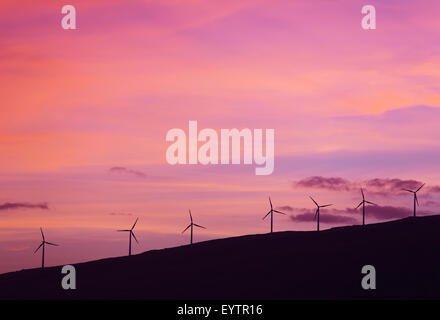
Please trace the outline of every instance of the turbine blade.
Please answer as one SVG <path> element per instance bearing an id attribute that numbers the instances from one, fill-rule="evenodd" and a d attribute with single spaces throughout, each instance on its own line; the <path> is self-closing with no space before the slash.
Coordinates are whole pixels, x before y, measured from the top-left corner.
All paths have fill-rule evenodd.
<path id="1" fill-rule="evenodd" d="M 40 226 L 40 229 L 43 241 L 45 241 L 45 237 L 42 229 Z"/>
<path id="2" fill-rule="evenodd" d="M 373 205 L 378 206 L 378 204 L 368 201 L 364 201 L 367 203 Z"/>
<path id="3" fill-rule="evenodd" d="M 280 214 L 286 215 L 286 213 L 280 212 L 282 211 L 274 210 L 273 211 Z"/>
<path id="4" fill-rule="evenodd" d="M 415 192 L 418 192 L 425 184 L 424 182 Z"/>
<path id="5" fill-rule="evenodd" d="M 190 220 L 192 224 L 193 222 L 193 218 L 192 217 L 191 210 L 189 210 Z"/>
<path id="6" fill-rule="evenodd" d="M 319 206 L 315 213 L 314 219 L 315 221 L 318 214 L 319 208 Z"/>
<path id="7" fill-rule="evenodd" d="M 134 233 L 135 232 L 131 232 L 131 234 L 137 243 L 139 244 L 139 243 Z"/>
<path id="8" fill-rule="evenodd" d="M 116 230 L 119 232 L 128 232 L 132 230 L 130 230 Z"/>
<path id="9" fill-rule="evenodd" d="M 332 206 L 332 204 L 328 204 L 320 206 L 321 208 L 325 207 Z"/>
<path id="10" fill-rule="evenodd" d="M 261 219 L 263 220 L 272 212 L 270 211 Z"/>
<path id="11" fill-rule="evenodd" d="M 138 221 L 139 218 L 137 218 L 134 224 L 131 229 L 132 230 L 133 230 Z"/>
<path id="12" fill-rule="evenodd" d="M 269 197 L 270 204 L 271 210 L 273 208 L 272 201 L 271 203 L 271 198 Z"/>
<path id="13" fill-rule="evenodd" d="M 362 188 L 361 187 L 361 192 L 363 200 L 365 200 L 365 198 L 364 193 Z"/>
<path id="14" fill-rule="evenodd" d="M 407 189 L 403 188 L 402 190 L 409 192 L 414 193 L 414 191 Z"/>
<path id="15" fill-rule="evenodd" d="M 189 228 L 191 227 L 191 224 L 187 226 L 182 232 L 182 234 Z"/>
<path id="16" fill-rule="evenodd" d="M 54 246 L 58 246 L 60 245 L 48 242 L 45 242 L 46 244 Z"/>
<path id="17" fill-rule="evenodd" d="M 359 205 L 354 209 L 357 209 L 365 202 L 363 201 L 359 203 Z"/>
<path id="18" fill-rule="evenodd" d="M 44 243 L 42 242 L 34 252 L 34 254 L 42 247 Z"/>
<path id="19" fill-rule="evenodd" d="M 194 226 L 196 226 L 200 228 L 207 229 L 207 228 L 197 224 L 194 224 Z"/>
<path id="20" fill-rule="evenodd" d="M 319 207 L 318 203 L 310 196 L 310 198 L 315 204 L 315 205 Z"/>

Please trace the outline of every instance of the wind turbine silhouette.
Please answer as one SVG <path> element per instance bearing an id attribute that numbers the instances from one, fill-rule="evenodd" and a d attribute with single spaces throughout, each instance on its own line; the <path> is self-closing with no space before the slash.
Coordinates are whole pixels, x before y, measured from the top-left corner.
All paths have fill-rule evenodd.
<path id="1" fill-rule="evenodd" d="M 270 233 L 273 233 L 273 213 L 275 212 L 281 214 L 286 215 L 286 214 L 280 211 L 276 210 L 273 209 L 273 205 L 272 204 L 271 199 L 269 196 L 270 208 L 271 208 L 269 212 L 263 217 L 263 221 L 270 213 L 271 220 L 270 229 Z"/>
<path id="2" fill-rule="evenodd" d="M 327 207 L 332 205 L 333 204 L 319 205 L 310 195 L 311 200 L 314 202 L 317 207 L 315 214 L 314 219 L 317 219 L 317 231 L 319 231 L 320 214 L 320 208 L 322 208 Z"/>
<path id="3" fill-rule="evenodd" d="M 362 210 L 363 214 L 363 225 L 365 225 L 365 205 L 368 204 L 374 205 L 376 206 L 378 205 L 369 201 L 365 200 L 365 196 L 362 187 L 361 189 L 362 199 L 363 199 L 355 209 L 358 209 L 361 205 L 363 206 Z"/>
<path id="4" fill-rule="evenodd" d="M 424 183 L 415 191 L 407 189 L 401 189 L 406 191 L 409 192 L 410 192 L 414 194 L 414 212 L 413 216 L 416 217 L 416 204 L 419 205 L 418 199 L 417 196 L 417 192 L 426 184 Z"/>
<path id="5" fill-rule="evenodd" d="M 190 220 L 191 221 L 189 225 L 183 230 L 182 234 L 189 228 L 191 228 L 191 231 L 190 244 L 193 244 L 193 227 L 195 226 L 200 228 L 207 229 L 207 228 L 200 225 L 194 223 L 193 220 L 191 212 L 191 210 L 189 210 Z"/>
<path id="6" fill-rule="evenodd" d="M 131 256 L 132 238 L 133 237 L 137 243 L 139 243 L 133 231 L 134 228 L 139 218 L 137 218 L 131 229 L 121 230 L 116 230 L 119 232 L 129 232 L 129 256 Z"/>
<path id="7" fill-rule="evenodd" d="M 42 268 L 44 268 L 45 256 L 45 246 L 46 244 L 54 246 L 59 246 L 59 245 L 45 241 L 45 237 L 42 229 L 40 226 L 40 229 L 42 237 L 42 241 L 40 245 L 38 247 L 34 252 L 34 255 L 42 246 Z"/>

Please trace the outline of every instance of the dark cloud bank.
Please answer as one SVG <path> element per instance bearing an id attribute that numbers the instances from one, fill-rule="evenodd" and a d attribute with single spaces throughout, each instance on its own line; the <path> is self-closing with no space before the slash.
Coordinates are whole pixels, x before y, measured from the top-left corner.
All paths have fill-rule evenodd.
<path id="1" fill-rule="evenodd" d="M 137 170 L 129 169 L 125 167 L 116 166 L 109 169 L 109 171 L 110 173 L 123 174 L 134 176 L 140 178 L 147 178 L 147 176 L 146 174 L 142 172 Z"/>
<path id="2" fill-rule="evenodd" d="M 349 191 L 358 190 L 362 187 L 373 193 L 380 194 L 386 196 L 392 194 L 402 193 L 402 189 L 408 189 L 413 190 L 418 188 L 424 183 L 416 180 L 408 180 L 396 178 L 391 179 L 387 178 L 376 178 L 357 182 L 348 180 L 340 177 L 331 177 L 313 176 L 292 182 L 292 188 L 305 188 L 326 190 L 333 191 Z M 422 189 L 425 194 L 440 193 L 440 186 L 426 186 Z"/>
<path id="3" fill-rule="evenodd" d="M 0 211 L 3 210 L 7 210 L 26 209 L 39 209 L 48 210 L 49 208 L 47 203 L 39 203 L 35 204 L 23 202 L 15 203 L 9 203 L 9 202 L 0 205 Z"/>

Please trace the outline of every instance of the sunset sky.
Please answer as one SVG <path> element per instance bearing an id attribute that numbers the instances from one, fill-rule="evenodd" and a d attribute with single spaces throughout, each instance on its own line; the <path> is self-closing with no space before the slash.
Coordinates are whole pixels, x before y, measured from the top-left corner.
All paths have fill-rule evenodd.
<path id="1" fill-rule="evenodd" d="M 269 223 L 261 219 L 269 209 L 268 196 L 288 216 L 275 216 L 275 230 L 314 230 L 312 195 L 318 202 L 335 204 L 321 211 L 322 228 L 360 223 L 362 212 L 353 210 L 361 200 L 359 187 L 364 187 L 367 199 L 380 205 L 367 209 L 367 222 L 387 221 L 412 214 L 412 195 L 401 190 L 427 184 L 420 192 L 420 214 L 436 214 L 440 199 L 440 2 L 436 0 L 398 0 L 376 1 L 340 0 L 292 1 L 272 0 L 211 0 L 51 1 L 23 1 L 1 0 L 0 5 L 0 207 L 0 273 L 39 266 L 41 255 L 33 253 L 41 240 L 38 227 L 43 227 L 48 241 L 61 244 L 47 249 L 46 265 L 56 265 L 128 254 L 128 235 L 114 230 L 130 228 L 137 216 L 136 235 L 140 242 L 133 247 L 135 253 L 188 243 L 189 235 L 180 233 L 189 222 L 188 209 L 192 210 L 196 222 L 209 229 L 196 231 L 195 241 L 236 235 L 269 232 Z M 197 120 L 200 129 L 275 128 L 275 168 L 272 175 L 256 177 L 253 165 L 169 165 L 165 159 L 167 131 L 173 128 L 188 130 L 188 120 Z M 377 13 L 377 30 L 363 30 L 361 9 L 364 4 L 375 5 Z M 63 30 L 61 9 L 64 4 L 73 4 L 77 12 L 77 30 Z"/>

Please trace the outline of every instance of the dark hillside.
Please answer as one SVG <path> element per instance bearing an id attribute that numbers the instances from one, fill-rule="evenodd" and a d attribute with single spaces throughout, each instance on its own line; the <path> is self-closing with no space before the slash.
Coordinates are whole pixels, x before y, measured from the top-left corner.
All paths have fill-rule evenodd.
<path id="1" fill-rule="evenodd" d="M 77 273 L 77 290 L 64 291 L 61 287 L 61 267 L 26 270 L 0 275 L 0 299 L 26 298 L 37 299 L 258 299 L 339 299 L 368 298 L 389 299 L 412 298 L 440 298 L 440 216 L 426 216 L 364 226 L 355 226 L 336 228 L 319 232 L 282 232 L 270 234 L 253 235 L 208 241 L 188 246 L 149 251 L 135 256 L 105 259 L 75 265 Z M 364 291 L 361 287 L 361 267 L 368 264 L 375 266 L 377 273 L 377 290 Z"/>

